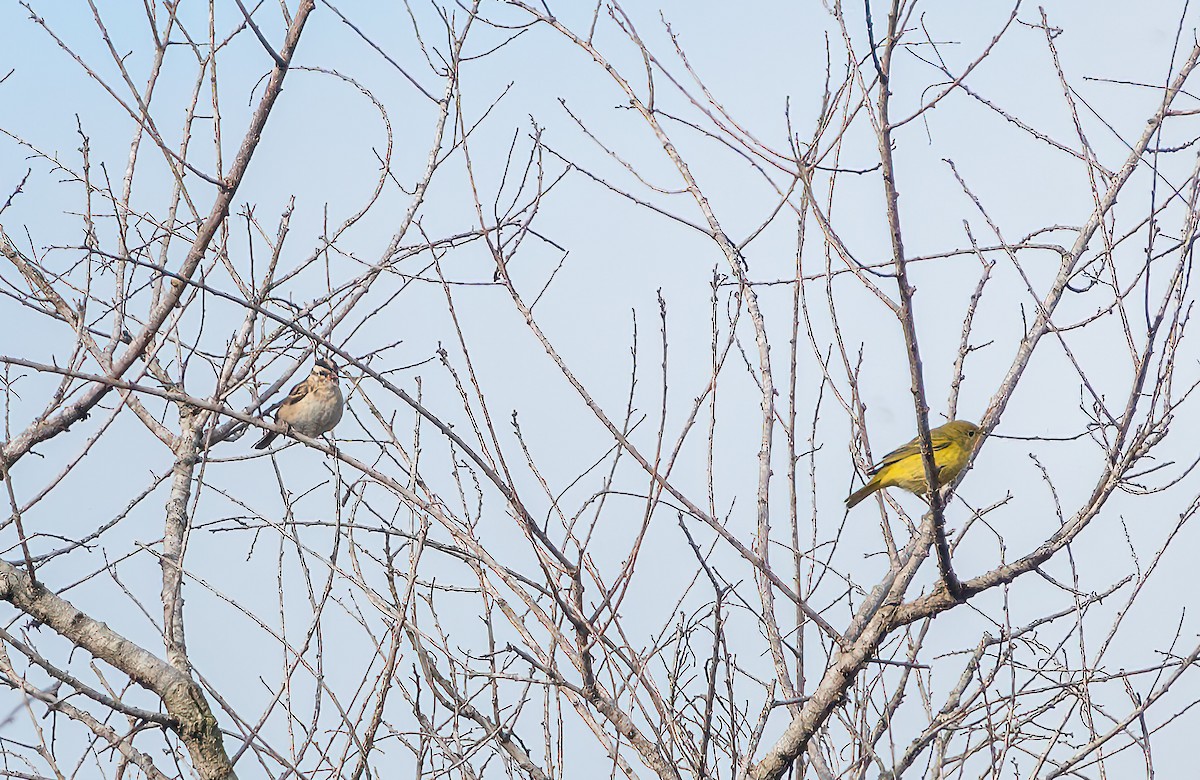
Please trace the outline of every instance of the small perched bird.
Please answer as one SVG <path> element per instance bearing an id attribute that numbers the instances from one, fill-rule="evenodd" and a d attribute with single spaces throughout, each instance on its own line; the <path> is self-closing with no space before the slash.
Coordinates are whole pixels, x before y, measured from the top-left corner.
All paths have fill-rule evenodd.
<path id="1" fill-rule="evenodd" d="M 881 462 L 872 469 L 872 477 L 864 486 L 847 497 L 845 501 L 847 508 L 852 508 L 872 493 L 894 485 L 915 494 L 924 494 L 929 491 L 918 439 L 913 440 L 886 455 Z M 937 479 L 939 486 L 950 483 L 962 470 L 980 439 L 978 426 L 968 421 L 954 420 L 930 431 L 934 462 L 938 468 Z"/>
<path id="2" fill-rule="evenodd" d="M 331 431 L 339 422 L 343 414 L 344 402 L 338 383 L 336 366 L 323 359 L 318 359 L 308 377 L 293 387 L 287 397 L 278 406 L 275 416 L 276 422 L 309 437 L 315 437 Z M 254 445 L 254 449 L 266 449 L 277 436 L 277 432 L 269 431 Z"/>

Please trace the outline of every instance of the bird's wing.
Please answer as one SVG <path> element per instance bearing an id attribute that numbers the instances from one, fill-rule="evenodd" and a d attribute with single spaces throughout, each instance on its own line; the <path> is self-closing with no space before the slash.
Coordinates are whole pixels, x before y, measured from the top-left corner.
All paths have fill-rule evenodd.
<path id="1" fill-rule="evenodd" d="M 296 404 L 308 394 L 310 389 L 306 379 L 293 387 L 290 391 L 287 397 L 280 405 L 280 407 Z"/>
<path id="2" fill-rule="evenodd" d="M 884 456 L 882 460 L 872 468 L 872 473 L 912 455 L 920 455 L 919 439 L 915 438 L 909 442 Z M 947 437 L 938 433 L 931 432 L 931 444 L 934 453 L 949 447 L 952 441 Z"/>

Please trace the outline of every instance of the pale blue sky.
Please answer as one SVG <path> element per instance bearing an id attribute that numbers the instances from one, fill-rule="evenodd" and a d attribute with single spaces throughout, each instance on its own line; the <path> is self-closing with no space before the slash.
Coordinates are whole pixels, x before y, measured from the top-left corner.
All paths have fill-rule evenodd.
<path id="1" fill-rule="evenodd" d="M 729 272 L 712 240 L 633 205 L 577 173 L 564 178 L 540 210 L 535 229 L 569 253 L 537 312 L 541 325 L 601 406 L 619 421 L 628 395 L 632 311 L 639 327 L 638 409 L 649 416 L 633 439 L 652 452 L 660 401 L 657 290 L 668 303 L 671 392 L 665 438 L 673 444 L 692 402 L 708 384 L 711 274 Z M 957 94 L 897 135 L 897 175 L 907 252 L 913 257 L 965 246 L 964 219 L 982 245 L 996 241 L 944 161 L 949 157 L 1010 242 L 1047 225 L 1078 226 L 1093 206 L 1083 164 L 1020 131 L 965 95 Z M 532 28 L 497 53 L 463 66 L 463 112 L 473 122 L 507 89 L 472 141 L 472 159 L 486 205 L 493 201 L 515 133 L 518 161 L 528 153 L 532 117 L 548 145 L 613 183 L 694 222 L 701 219 L 688 197 L 649 192 L 582 134 L 559 101 L 653 184 L 675 190 L 680 180 L 658 144 L 602 69 L 547 28 Z M 682 78 L 659 16 L 660 9 L 716 100 L 768 147 L 786 148 L 785 106 L 801 139 L 808 138 L 821 96 L 829 36 L 836 82 L 844 68 L 837 31 L 821 2 L 741 4 L 705 2 L 641 3 L 627 9 L 648 45 Z M 283 268 L 311 254 L 324 230 L 361 208 L 374 186 L 385 135 L 373 104 L 349 84 L 322 72 L 294 70 L 237 197 L 237 209 L 250 203 L 269 235 L 289 198 L 297 199 Z M 514 409 L 545 479 L 557 493 L 605 453 L 612 443 L 532 338 L 502 287 L 454 287 L 456 310 L 517 481 L 531 498 L 540 495 L 510 432 Z M 1160 98 L 1154 89 L 1095 80 L 1161 84 L 1167 77 L 1181 4 L 1074 1 L 1047 7 L 1066 76 L 1117 135 L 1084 109 L 1081 119 L 1102 164 L 1115 169 Z M 77 118 L 90 141 L 94 175 L 121 179 L 133 123 L 14 2 L 0 4 L 0 76 L 0 128 L 79 168 Z M 1071 510 L 1090 492 L 1102 453 L 1089 442 L 1031 442 L 991 440 L 959 493 L 977 508 L 1014 496 L 990 521 L 1003 531 L 1005 550 L 982 528 L 956 551 L 956 564 L 972 575 L 1035 548 L 1059 523 L 1031 453 L 1044 464 Z M 436 349 L 466 376 L 441 286 L 414 282 L 359 330 L 353 316 L 333 339 L 357 356 L 400 342 L 380 359 L 413 392 L 419 379 L 429 406 L 467 434 L 471 427 Z M 317 7 L 294 64 L 352 76 L 387 107 L 394 136 L 393 175 L 408 188 L 424 167 L 435 107 L 322 5 Z M 76 536 L 118 512 L 170 462 L 168 452 L 126 414 L 65 491 L 46 500 L 25 521 L 41 532 Z M 864 353 L 862 388 L 875 456 L 910 438 L 915 424 L 900 330 L 882 305 L 845 275 L 833 283 L 847 347 Z M 258 679 L 278 673 L 278 644 L 195 582 L 188 586 L 188 621 L 198 668 L 253 719 L 267 696 Z M 1031 5 L 968 86 L 1073 149 L 1079 145 Z M 1073 548 L 1081 592 L 1103 589 L 1133 569 L 1120 521 L 1130 523 L 1134 548 L 1148 560 L 1196 489 L 1190 476 L 1174 494 L 1118 497 Z M 80 189 L 7 137 L 0 137 L 0 198 L 6 197 L 29 167 L 35 171 L 0 223 L 25 250 L 81 244 Z M 752 536 L 759 397 L 736 349 L 722 378 L 715 486 L 717 512 L 747 541 Z M 941 420 L 967 299 L 978 278 L 979 262 L 963 257 L 914 266 L 917 318 L 932 420 Z M 1137 605 L 1132 626 L 1103 661 L 1109 670 L 1158 664 L 1186 606 L 1182 646 L 1197 634 L 1190 550 L 1200 541 L 1188 526 Z M 977 419 L 1007 368 L 1032 306 L 1022 281 L 1002 256 L 996 266 L 971 343 L 991 345 L 971 356 L 959 406 L 961 416 Z M 667 123 L 729 235 L 740 242 L 766 218 L 776 198 L 744 160 L 713 140 Z M 275 625 L 277 540 L 253 542 L 249 533 L 194 533 L 188 569 Z M 1080 383 L 1059 349 L 1047 341 L 997 431 L 1014 436 L 1070 436 L 1084 429 Z M 622 614 L 646 642 L 667 622 L 693 572 L 692 560 L 665 508 L 647 539 L 662 565 L 646 566 Z M 361 270 L 356 262 L 377 263 L 409 200 L 390 184 L 373 210 L 338 243 L 344 253 L 292 280 L 278 295 L 300 304 Z M 283 505 L 269 459 L 210 464 L 197 523 L 258 512 L 279 522 Z M 878 174 L 839 176 L 833 226 L 859 260 L 873 264 L 890 257 Z M 842 523 L 842 500 L 853 480 L 848 421 L 825 389 L 816 458 L 820 536 L 827 543 Z M 976 56 L 1009 14 L 1002 3 L 922 3 L 926 26 L 955 72 Z M 270 63 L 251 35 L 240 35 L 219 66 L 227 166 Z M 161 488 L 89 554 L 46 567 L 57 587 L 161 537 Z M 441 95 L 401 9 L 351 2 L 339 7 L 432 93 Z M 1131 372 L 1120 329 L 1112 316 L 1069 340 L 1100 391 L 1120 409 Z M 474 207 L 459 154 L 437 175 L 419 219 L 434 238 L 474 228 Z M 65 361 L 73 337 L 3 300 L 0 353 Z M 874 507 L 851 514 L 834 565 L 869 584 L 884 565 Z M 157 653 L 155 630 L 104 576 L 69 596 Z M 749 277 L 756 282 L 789 278 L 795 258 L 795 220 L 780 218 L 746 249 Z M 154 99 L 160 132 L 175 145 L 195 77 L 195 58 L 179 46 Z M 86 11 L 62 6 L 39 10 L 58 34 L 110 80 L 114 69 Z M 106 415 L 102 412 L 20 464 L 19 496 L 33 495 Z M 146 23 L 135 3 L 100 8 L 140 87 L 147 67 Z M 997 594 L 938 620 L 933 648 L 970 646 L 1002 610 Z M 330 615 L 331 628 L 354 639 L 330 644 L 330 686 L 353 685 L 370 654 L 350 617 Z M 791 287 L 758 287 L 772 337 L 777 382 L 784 381 L 791 322 Z M 563 258 L 558 248 L 529 240 L 509 270 L 532 301 Z M 597 535 L 593 554 L 614 569 L 628 552 L 643 506 L 631 499 Z M 939 79 L 929 66 L 906 54 L 897 58 L 893 112 L 905 116 Z M 486 510 L 479 534 L 524 571 L 536 571 L 525 545 L 497 502 Z M 1154 743 L 1159 776 L 1180 776 L 1191 763 L 1193 719 L 1178 721 Z M 278 457 L 289 488 L 300 493 L 330 477 L 320 454 L 293 447 Z M 135 189 L 137 207 L 160 215 L 171 184 L 148 142 Z M 423 477 L 447 500 L 458 497 L 445 441 L 425 428 Z M 158 569 L 154 557 L 140 552 L 116 569 L 157 620 Z M 495 265 L 480 245 L 469 245 L 441 259 L 447 278 L 490 283 Z M 672 477 L 697 499 L 705 498 L 704 432 L 694 431 Z M 816 360 L 805 345 L 798 379 L 801 427 L 806 432 L 821 386 Z M 202 341 L 218 354 L 242 316 L 231 303 L 213 302 Z M 442 616 L 459 646 L 481 649 L 481 626 L 466 600 Z M 878 154 L 864 121 L 852 128 L 839 164 L 851 169 L 874 166 Z M 641 59 L 608 22 L 595 41 L 637 84 Z M 30 377 L 7 424 L 23 428 L 56 380 Z M 1039 584 L 1022 582 L 1010 594 L 1014 624 L 1046 611 Z M 1150 202 L 1146 173 L 1118 204 L 1121 225 L 1133 225 Z M 339 506 L 325 484 L 298 504 L 310 519 L 334 521 Z M 1061 325 L 1087 317 L 1107 300 L 1098 289 L 1065 300 Z M 599 486 L 607 465 L 565 493 L 564 512 L 576 512 Z M 751 620 L 742 615 L 748 669 L 771 674 Z M 363 425 L 349 416 L 336 431 L 343 445 L 369 460 Z M 821 285 L 812 285 L 815 330 L 822 353 L 832 341 Z M 1162 445 L 1175 477 L 1195 454 L 1185 434 Z M 1163 175 L 1178 186 L 1192 169 L 1192 151 L 1163 156 Z M 1035 287 L 1052 279 L 1058 256 L 1022 256 Z M 414 6 L 427 46 L 443 47 L 432 6 Z M 703 121 L 660 77 L 659 107 Z M 467 51 L 480 55 L 510 34 L 480 26 Z M 301 624 L 308 607 L 294 560 L 285 573 Z M 1165 129 L 1163 145 L 1186 144 L 1197 132 L 1184 117 Z M 235 219 L 230 256 L 249 264 L 245 223 Z M 810 222 L 805 270 L 823 265 L 820 233 Z M 572 29 L 587 27 L 586 8 L 551 4 Z M 646 491 L 645 476 L 625 462 L 618 481 L 630 492 Z M 754 602 L 751 575 L 732 556 L 720 559 Z M 1178 393 L 1197 377 L 1194 352 L 1179 359 Z M 363 317 L 402 286 L 391 279 L 366 299 Z M 192 161 L 212 165 L 211 138 L 196 132 Z M 197 364 L 190 375 L 197 395 L 211 391 L 211 377 Z M 514 24 L 521 13 L 484 2 L 491 19 Z M 192 34 L 204 35 L 206 10 L 186 7 Z M 1181 48 L 1190 47 L 1198 17 L 1193 9 L 1184 22 Z M 327 555 L 331 534 L 314 529 L 305 539 Z M 222 444 L 216 458 L 244 457 L 249 444 Z M 959 667 L 949 664 L 934 681 L 938 692 L 952 684 Z M 1121 261 L 1139 263 L 1140 238 L 1121 247 Z M 1072 580 L 1065 555 L 1047 568 L 1062 581 Z M 396 430 L 411 438 L 412 417 L 385 398 L 400 415 Z M 278 44 L 281 25 L 265 8 L 262 22 Z M 1184 410 L 1172 430 L 1193 430 L 1198 418 Z M 1161 224 L 1167 236 L 1179 235 L 1179 209 Z M 400 266 L 415 274 L 430 261 L 427 253 Z M 377 435 L 361 397 L 350 406 Z M 780 477 L 772 494 L 785 515 L 786 490 Z M 855 49 L 867 50 L 854 3 Z M 292 362 L 284 358 L 263 373 L 269 381 Z M 1098 616 L 1094 630 L 1101 639 L 1110 620 Z M 902 496 L 909 513 L 919 513 L 919 500 Z M 64 267 L 76 252 L 49 255 Z M 1041 239 L 1070 243 L 1064 230 Z M 542 495 L 534 514 L 552 510 Z M 1055 608 L 1071 605 L 1055 590 Z"/>

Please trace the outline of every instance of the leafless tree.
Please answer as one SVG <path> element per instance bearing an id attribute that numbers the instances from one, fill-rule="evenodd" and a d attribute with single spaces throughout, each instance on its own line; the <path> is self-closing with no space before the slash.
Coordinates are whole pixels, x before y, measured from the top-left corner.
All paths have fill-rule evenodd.
<path id="1" fill-rule="evenodd" d="M 1187 340 L 1199 192 L 1196 10 L 1163 4 L 1103 18 L 1012 3 L 983 10 L 905 0 L 708 7 L 508 0 L 350 7 L 340 2 L 91 4 L 89 10 L 29 0 L 0 17 L 11 59 L 0 63 L 0 141 L 0 354 L 4 400 L 0 658 L 0 776 L 23 777 L 887 778 L 1183 776 L 1197 716 L 1194 550 L 1198 358 Z M 931 428 L 958 416 L 978 421 L 985 436 L 969 470 L 924 500 L 892 490 L 848 513 L 842 500 L 880 453 L 916 434 L 932 477 Z M 339 365 L 348 412 L 332 435 L 314 439 L 275 423 L 267 413 L 318 357 Z M 259 428 L 284 434 L 264 453 L 247 445 Z"/>

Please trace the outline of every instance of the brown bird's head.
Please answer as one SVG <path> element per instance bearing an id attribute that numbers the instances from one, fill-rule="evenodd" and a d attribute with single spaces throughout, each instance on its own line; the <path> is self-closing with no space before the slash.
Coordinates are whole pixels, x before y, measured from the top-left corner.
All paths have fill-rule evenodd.
<path id="1" fill-rule="evenodd" d="M 314 377 L 324 382 L 329 382 L 336 383 L 338 376 L 337 368 L 333 363 L 323 358 L 318 358 L 315 362 L 312 373 Z"/>

